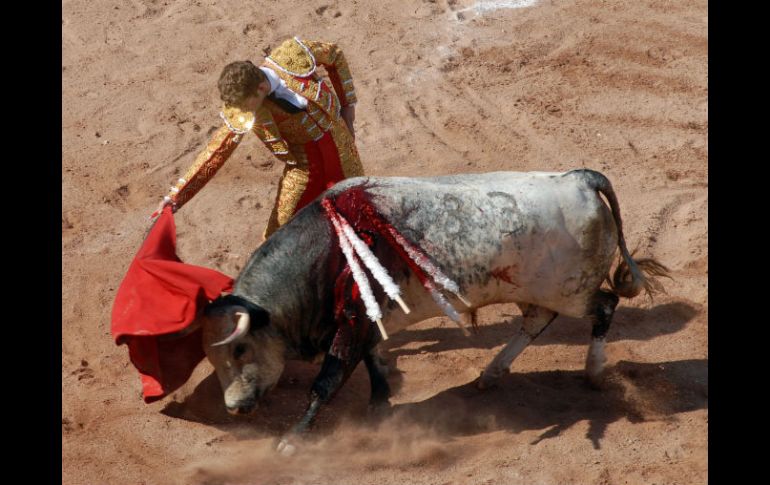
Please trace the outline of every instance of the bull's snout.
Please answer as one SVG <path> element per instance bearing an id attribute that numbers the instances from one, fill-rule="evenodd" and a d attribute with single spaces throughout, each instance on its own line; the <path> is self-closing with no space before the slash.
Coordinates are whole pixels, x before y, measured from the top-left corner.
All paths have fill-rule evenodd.
<path id="1" fill-rule="evenodd" d="M 242 415 L 251 413 L 257 406 L 256 402 L 252 403 L 240 404 L 236 406 L 232 406 L 227 405 L 226 407 L 228 412 L 233 415 Z"/>

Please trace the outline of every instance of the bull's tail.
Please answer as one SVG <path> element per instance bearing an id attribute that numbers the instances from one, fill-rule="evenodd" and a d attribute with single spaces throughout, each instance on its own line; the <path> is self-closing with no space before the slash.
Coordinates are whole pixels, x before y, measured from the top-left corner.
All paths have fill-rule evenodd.
<path id="1" fill-rule="evenodd" d="M 642 258 L 634 260 L 628 250 L 626 244 L 622 228 L 622 222 L 618 201 L 610 182 L 602 173 L 588 169 L 583 169 L 570 172 L 579 172 L 588 183 L 591 188 L 604 195 L 609 204 L 618 233 L 618 244 L 620 251 L 620 260 L 612 278 L 607 277 L 612 291 L 620 297 L 632 298 L 644 291 L 651 297 L 656 293 L 665 291 L 658 278 L 663 277 L 671 278 L 668 268 L 653 258 Z"/>

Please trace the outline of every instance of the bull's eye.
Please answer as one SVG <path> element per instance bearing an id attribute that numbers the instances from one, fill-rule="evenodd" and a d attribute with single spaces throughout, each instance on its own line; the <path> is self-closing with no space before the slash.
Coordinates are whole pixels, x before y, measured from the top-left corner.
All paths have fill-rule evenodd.
<path id="1" fill-rule="evenodd" d="M 233 354 L 235 359 L 239 359 L 246 351 L 247 349 L 246 345 L 242 344 L 239 344 L 235 346 Z"/>

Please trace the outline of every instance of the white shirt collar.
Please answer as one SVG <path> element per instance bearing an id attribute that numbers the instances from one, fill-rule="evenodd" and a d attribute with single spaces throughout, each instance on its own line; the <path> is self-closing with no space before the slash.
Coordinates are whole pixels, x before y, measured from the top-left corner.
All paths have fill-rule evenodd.
<path id="1" fill-rule="evenodd" d="M 269 68 L 263 66 L 258 68 L 266 75 L 270 85 L 270 94 L 274 93 L 276 97 L 283 99 L 287 101 L 298 108 L 305 109 L 307 108 L 307 99 L 292 90 L 286 85 L 285 81 L 278 76 L 276 72 Z"/>

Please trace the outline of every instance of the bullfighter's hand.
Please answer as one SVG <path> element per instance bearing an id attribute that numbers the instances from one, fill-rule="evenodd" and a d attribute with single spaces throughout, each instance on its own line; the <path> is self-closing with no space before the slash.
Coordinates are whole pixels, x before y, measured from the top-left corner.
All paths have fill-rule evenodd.
<path id="1" fill-rule="evenodd" d="M 150 220 L 154 220 L 155 218 L 159 217 L 163 210 L 166 205 L 170 205 L 172 209 L 172 213 L 176 212 L 177 208 L 176 204 L 174 204 L 172 200 L 168 198 L 164 197 L 160 202 L 155 212 L 150 216 Z"/>

